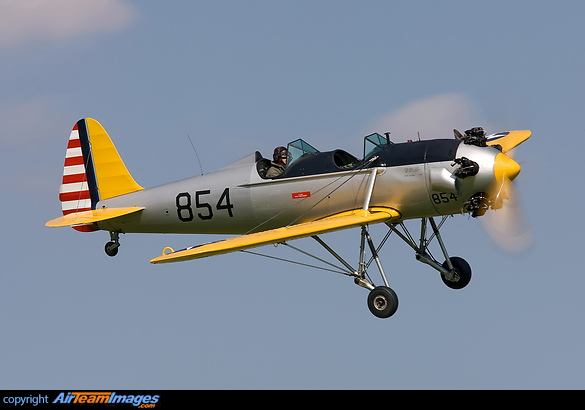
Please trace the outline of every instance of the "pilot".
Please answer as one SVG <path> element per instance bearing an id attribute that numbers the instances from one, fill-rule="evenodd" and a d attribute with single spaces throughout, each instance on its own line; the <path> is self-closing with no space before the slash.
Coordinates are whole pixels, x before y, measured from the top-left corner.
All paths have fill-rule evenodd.
<path id="1" fill-rule="evenodd" d="M 284 172 L 287 160 L 287 156 L 288 152 L 285 147 L 280 146 L 280 147 L 275 148 L 273 155 L 273 159 L 267 172 L 266 173 L 266 178 L 274 178 L 278 176 Z"/>

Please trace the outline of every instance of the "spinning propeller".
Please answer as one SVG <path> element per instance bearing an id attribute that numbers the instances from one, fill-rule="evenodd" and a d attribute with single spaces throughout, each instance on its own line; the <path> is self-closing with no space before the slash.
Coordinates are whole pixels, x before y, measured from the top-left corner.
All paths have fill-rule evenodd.
<path id="1" fill-rule="evenodd" d="M 509 152 L 505 152 L 497 155 L 494 165 L 494 170 L 495 182 L 488 193 L 490 200 L 490 207 L 494 212 L 487 212 L 482 219 L 482 224 L 485 230 L 495 243 L 505 250 L 513 252 L 519 252 L 527 249 L 532 244 L 532 236 L 523 216 L 514 184 L 512 182 L 520 172 L 521 168 Z"/>

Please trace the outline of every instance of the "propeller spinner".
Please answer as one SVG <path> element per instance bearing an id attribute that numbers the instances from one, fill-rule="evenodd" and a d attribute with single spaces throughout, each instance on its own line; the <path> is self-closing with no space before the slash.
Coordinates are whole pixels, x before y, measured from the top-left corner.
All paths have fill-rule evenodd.
<path id="1" fill-rule="evenodd" d="M 515 147 L 530 137 L 531 131 L 513 131 L 494 134 L 487 136 L 482 128 L 478 127 L 468 130 L 463 134 L 454 129 L 455 138 L 464 141 L 465 145 L 481 147 L 492 146 L 501 151 L 489 162 L 493 161 L 493 174 L 489 175 L 481 173 L 486 191 L 474 194 L 466 203 L 467 210 L 471 212 L 473 217 L 483 216 L 481 219 L 484 227 L 488 234 L 497 245 L 506 250 L 516 252 L 524 250 L 532 243 L 531 235 L 519 206 L 515 188 L 512 182 L 521 171 L 521 167 L 513 158 L 510 151 Z M 467 175 L 465 171 L 473 169 L 461 161 L 466 160 L 476 165 L 476 163 L 466 158 L 461 158 L 458 173 L 463 175 L 455 175 L 461 178 L 477 174 L 477 168 Z M 488 169 L 492 167 L 485 162 L 486 158 L 482 161 L 479 153 L 476 151 L 469 157 L 483 163 Z M 487 212 L 490 208 L 494 212 Z"/>

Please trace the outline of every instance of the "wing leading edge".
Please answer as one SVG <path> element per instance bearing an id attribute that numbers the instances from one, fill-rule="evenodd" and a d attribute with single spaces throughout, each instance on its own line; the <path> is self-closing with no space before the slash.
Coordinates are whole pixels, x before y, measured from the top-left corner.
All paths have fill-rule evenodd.
<path id="1" fill-rule="evenodd" d="M 368 211 L 364 210 L 355 210 L 341 213 L 315 221 L 244 235 L 180 250 L 174 251 L 170 248 L 165 248 L 162 255 L 149 261 L 154 264 L 184 261 L 233 252 L 286 241 L 339 230 L 370 224 L 400 219 L 400 212 L 390 208 L 373 208 Z"/>

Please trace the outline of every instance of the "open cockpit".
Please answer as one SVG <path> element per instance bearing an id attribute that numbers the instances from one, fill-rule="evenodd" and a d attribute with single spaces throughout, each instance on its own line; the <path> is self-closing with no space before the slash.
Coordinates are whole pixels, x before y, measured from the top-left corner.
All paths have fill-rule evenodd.
<path id="1" fill-rule="evenodd" d="M 331 151 L 321 152 L 302 139 L 298 139 L 287 144 L 287 160 L 284 172 L 277 177 L 279 179 L 293 177 L 331 173 L 352 170 L 358 168 L 373 157 L 385 150 L 393 143 L 389 140 L 388 135 L 385 136 L 376 133 L 368 135 L 364 139 L 364 154 L 361 160 L 346 151 L 339 149 Z M 257 160 L 256 164 L 259 175 L 264 179 L 270 179 L 265 175 L 271 165 L 271 161 L 257 152 Z"/>

